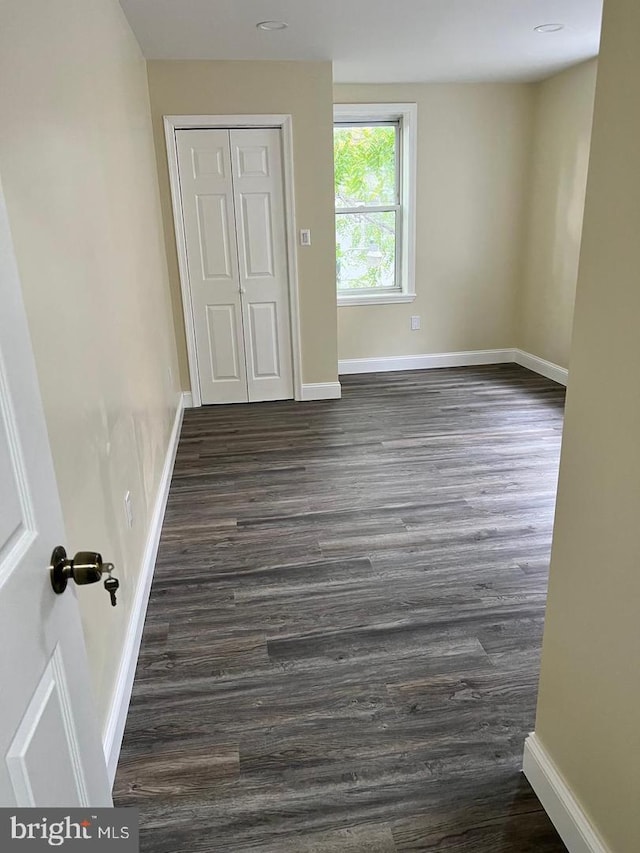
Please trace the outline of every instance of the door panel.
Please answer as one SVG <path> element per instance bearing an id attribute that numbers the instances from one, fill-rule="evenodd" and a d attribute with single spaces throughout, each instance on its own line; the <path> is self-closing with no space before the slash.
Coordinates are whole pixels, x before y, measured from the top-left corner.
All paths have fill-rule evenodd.
<path id="1" fill-rule="evenodd" d="M 238 331 L 236 327 L 237 317 L 237 312 L 234 305 L 216 305 L 207 307 L 208 334 L 210 343 L 210 378 L 212 382 L 217 383 L 241 380 L 239 369 L 240 360 L 237 345 L 238 337 Z"/>
<path id="2" fill-rule="evenodd" d="M 0 806 L 111 805 L 110 787 L 90 689 L 90 677 L 77 601 L 72 587 L 59 597 L 52 591 L 48 568 L 53 547 L 64 542 L 64 528 L 19 283 L 3 196 L 0 188 L 0 622 L 3 640 L 0 647 Z"/>
<path id="3" fill-rule="evenodd" d="M 61 649 L 57 647 L 34 694 L 7 753 L 7 764 L 18 806 L 35 806 L 47 801 L 50 806 L 70 807 L 90 805 L 79 749 L 72 721 L 73 715 L 63 663 Z"/>
<path id="4" fill-rule="evenodd" d="M 210 147 L 191 147 L 192 175 L 194 180 L 202 177 L 204 178 L 213 176 L 224 179 L 228 174 L 225 168 L 224 146 L 218 145 L 210 145 Z"/>
<path id="5" fill-rule="evenodd" d="M 248 395 L 250 402 L 293 398 L 293 381 L 286 234 L 280 130 L 273 129 L 230 130 L 231 151 L 234 168 L 232 174 L 235 205 L 238 221 L 238 240 L 245 344 L 248 364 Z"/>
<path id="6" fill-rule="evenodd" d="M 270 378 L 278 378 L 281 374 L 279 362 L 279 347 L 277 321 L 277 306 L 273 302 L 269 303 L 250 303 L 248 310 L 250 327 L 248 336 L 251 349 L 251 357 L 249 361 L 251 368 L 249 381 Z"/>
<path id="7" fill-rule="evenodd" d="M 249 145 L 245 144 L 237 148 L 236 173 L 239 178 L 250 177 L 270 177 L 269 164 L 269 149 L 267 145 Z"/>
<path id="8" fill-rule="evenodd" d="M 230 227 L 228 217 L 228 205 L 226 196 L 220 194 L 214 195 L 196 195 L 198 231 L 202 276 L 202 280 L 221 279 L 233 279 L 231 253 L 234 248 L 230 240 Z"/>
<path id="9" fill-rule="evenodd" d="M 241 193 L 239 197 L 242 216 L 242 230 L 240 244 L 242 248 L 243 269 L 242 274 L 245 279 L 256 278 L 272 278 L 274 274 L 273 251 L 273 230 L 270 203 L 270 195 L 266 193 Z"/>
<path id="10" fill-rule="evenodd" d="M 202 403 L 247 402 L 248 396 L 243 337 L 234 204 L 232 189 L 229 132 L 225 130 L 182 130 L 176 132 L 181 197 L 195 334 Z"/>
<path id="11" fill-rule="evenodd" d="M 27 519 L 28 507 L 23 503 L 29 499 L 18 487 L 18 477 L 24 480 L 24 464 L 16 438 L 14 419 L 10 401 L 6 392 L 0 391 L 0 398 L 5 399 L 5 411 L 0 413 L 0 479 L 3 507 L 0 516 L 0 580 L 2 576 L 2 569 L 6 562 L 6 556 L 9 550 L 17 545 L 22 537 L 28 536 L 30 532 Z M 10 435 L 14 449 L 10 448 Z"/>

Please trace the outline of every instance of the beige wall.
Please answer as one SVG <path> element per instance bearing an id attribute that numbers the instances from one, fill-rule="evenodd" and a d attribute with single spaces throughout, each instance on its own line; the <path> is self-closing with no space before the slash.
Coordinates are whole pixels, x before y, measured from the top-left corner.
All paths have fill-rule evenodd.
<path id="1" fill-rule="evenodd" d="M 640 540 L 637 533 L 640 514 L 640 395 L 637 388 L 640 369 L 640 113 L 640 4 L 635 0 L 607 0 L 605 6 L 583 234 L 577 290 L 571 364 L 543 654 L 536 732 L 613 853 L 640 851 L 640 725 Z"/>
<path id="2" fill-rule="evenodd" d="M 105 721 L 148 528 L 177 401 L 177 372 L 144 61 L 116 0 L 14 0 L 3 4 L 0 34 L 0 167 L 22 283 L 66 525 L 68 549 L 93 548 L 115 562 L 122 587 L 115 610 L 101 585 L 80 589 L 80 602 L 101 722 Z M 130 531 L 124 524 L 123 496 L 130 489 L 136 521 Z"/>
<path id="3" fill-rule="evenodd" d="M 597 65 L 597 60 L 591 60 L 553 77 L 536 86 L 535 128 L 529 197 L 529 219 L 520 300 L 518 346 L 526 351 L 564 367 L 568 365 L 589 155 Z"/>
<path id="4" fill-rule="evenodd" d="M 340 307 L 339 312 L 339 355 L 342 359 L 509 347 L 516 346 L 516 312 L 522 249 L 534 87 L 526 85 L 494 84 L 428 84 L 420 85 L 335 85 L 335 102 L 414 102 L 418 104 L 418 138 L 416 300 L 411 304 Z M 410 330 L 410 316 L 421 316 L 421 331 Z"/>
<path id="5" fill-rule="evenodd" d="M 162 115 L 291 114 L 293 119 L 295 188 L 297 227 L 312 229 L 312 246 L 298 250 L 303 382 L 308 383 L 337 381 L 335 274 L 335 236 L 333 228 L 332 69 L 329 62 L 152 61 L 147 64 L 169 268 L 183 388 L 189 389 L 188 367 L 163 126 Z"/>

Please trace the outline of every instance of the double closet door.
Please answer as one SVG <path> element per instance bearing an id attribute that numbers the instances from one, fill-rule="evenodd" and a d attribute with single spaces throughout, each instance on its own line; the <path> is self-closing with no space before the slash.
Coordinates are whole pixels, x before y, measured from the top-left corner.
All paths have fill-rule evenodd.
<path id="1" fill-rule="evenodd" d="M 282 161 L 280 131 L 276 129 L 193 129 L 176 131 L 182 210 L 201 396 L 203 404 L 277 400 L 293 398 L 292 353 Z"/>

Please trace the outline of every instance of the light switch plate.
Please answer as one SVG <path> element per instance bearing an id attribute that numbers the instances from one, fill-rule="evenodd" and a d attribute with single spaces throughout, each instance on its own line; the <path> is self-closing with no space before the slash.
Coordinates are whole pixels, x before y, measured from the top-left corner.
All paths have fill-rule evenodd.
<path id="1" fill-rule="evenodd" d="M 300 229 L 299 236 L 300 234 L 300 246 L 311 246 L 311 234 L 310 229 Z"/>

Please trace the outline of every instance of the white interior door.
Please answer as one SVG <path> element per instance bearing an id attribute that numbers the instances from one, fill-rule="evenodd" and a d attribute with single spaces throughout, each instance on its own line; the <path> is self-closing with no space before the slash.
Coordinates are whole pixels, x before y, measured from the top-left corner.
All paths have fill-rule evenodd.
<path id="1" fill-rule="evenodd" d="M 62 596 L 53 593 L 47 569 L 53 547 L 64 543 L 63 522 L 16 267 L 3 195 L 0 187 L 0 686 L 0 806 L 108 806 L 112 804 L 102 746 L 92 701 L 88 667 L 77 600 L 70 586 Z"/>
<path id="2" fill-rule="evenodd" d="M 286 235 L 280 131 L 276 129 L 243 129 L 231 131 L 232 172 L 235 204 L 248 392 L 250 402 L 293 398 L 293 385 Z"/>
<path id="3" fill-rule="evenodd" d="M 176 135 L 188 270 L 190 283 L 201 395 L 203 403 L 247 402 L 248 398 L 238 267 L 236 230 L 233 203 L 229 134 L 227 130 L 194 130 L 178 130 Z"/>
<path id="4" fill-rule="evenodd" d="M 176 131 L 181 202 L 201 396 L 203 404 L 292 399 L 293 395 L 292 345 L 281 142 L 278 129 L 243 129 L 239 130 L 193 129 Z"/>

